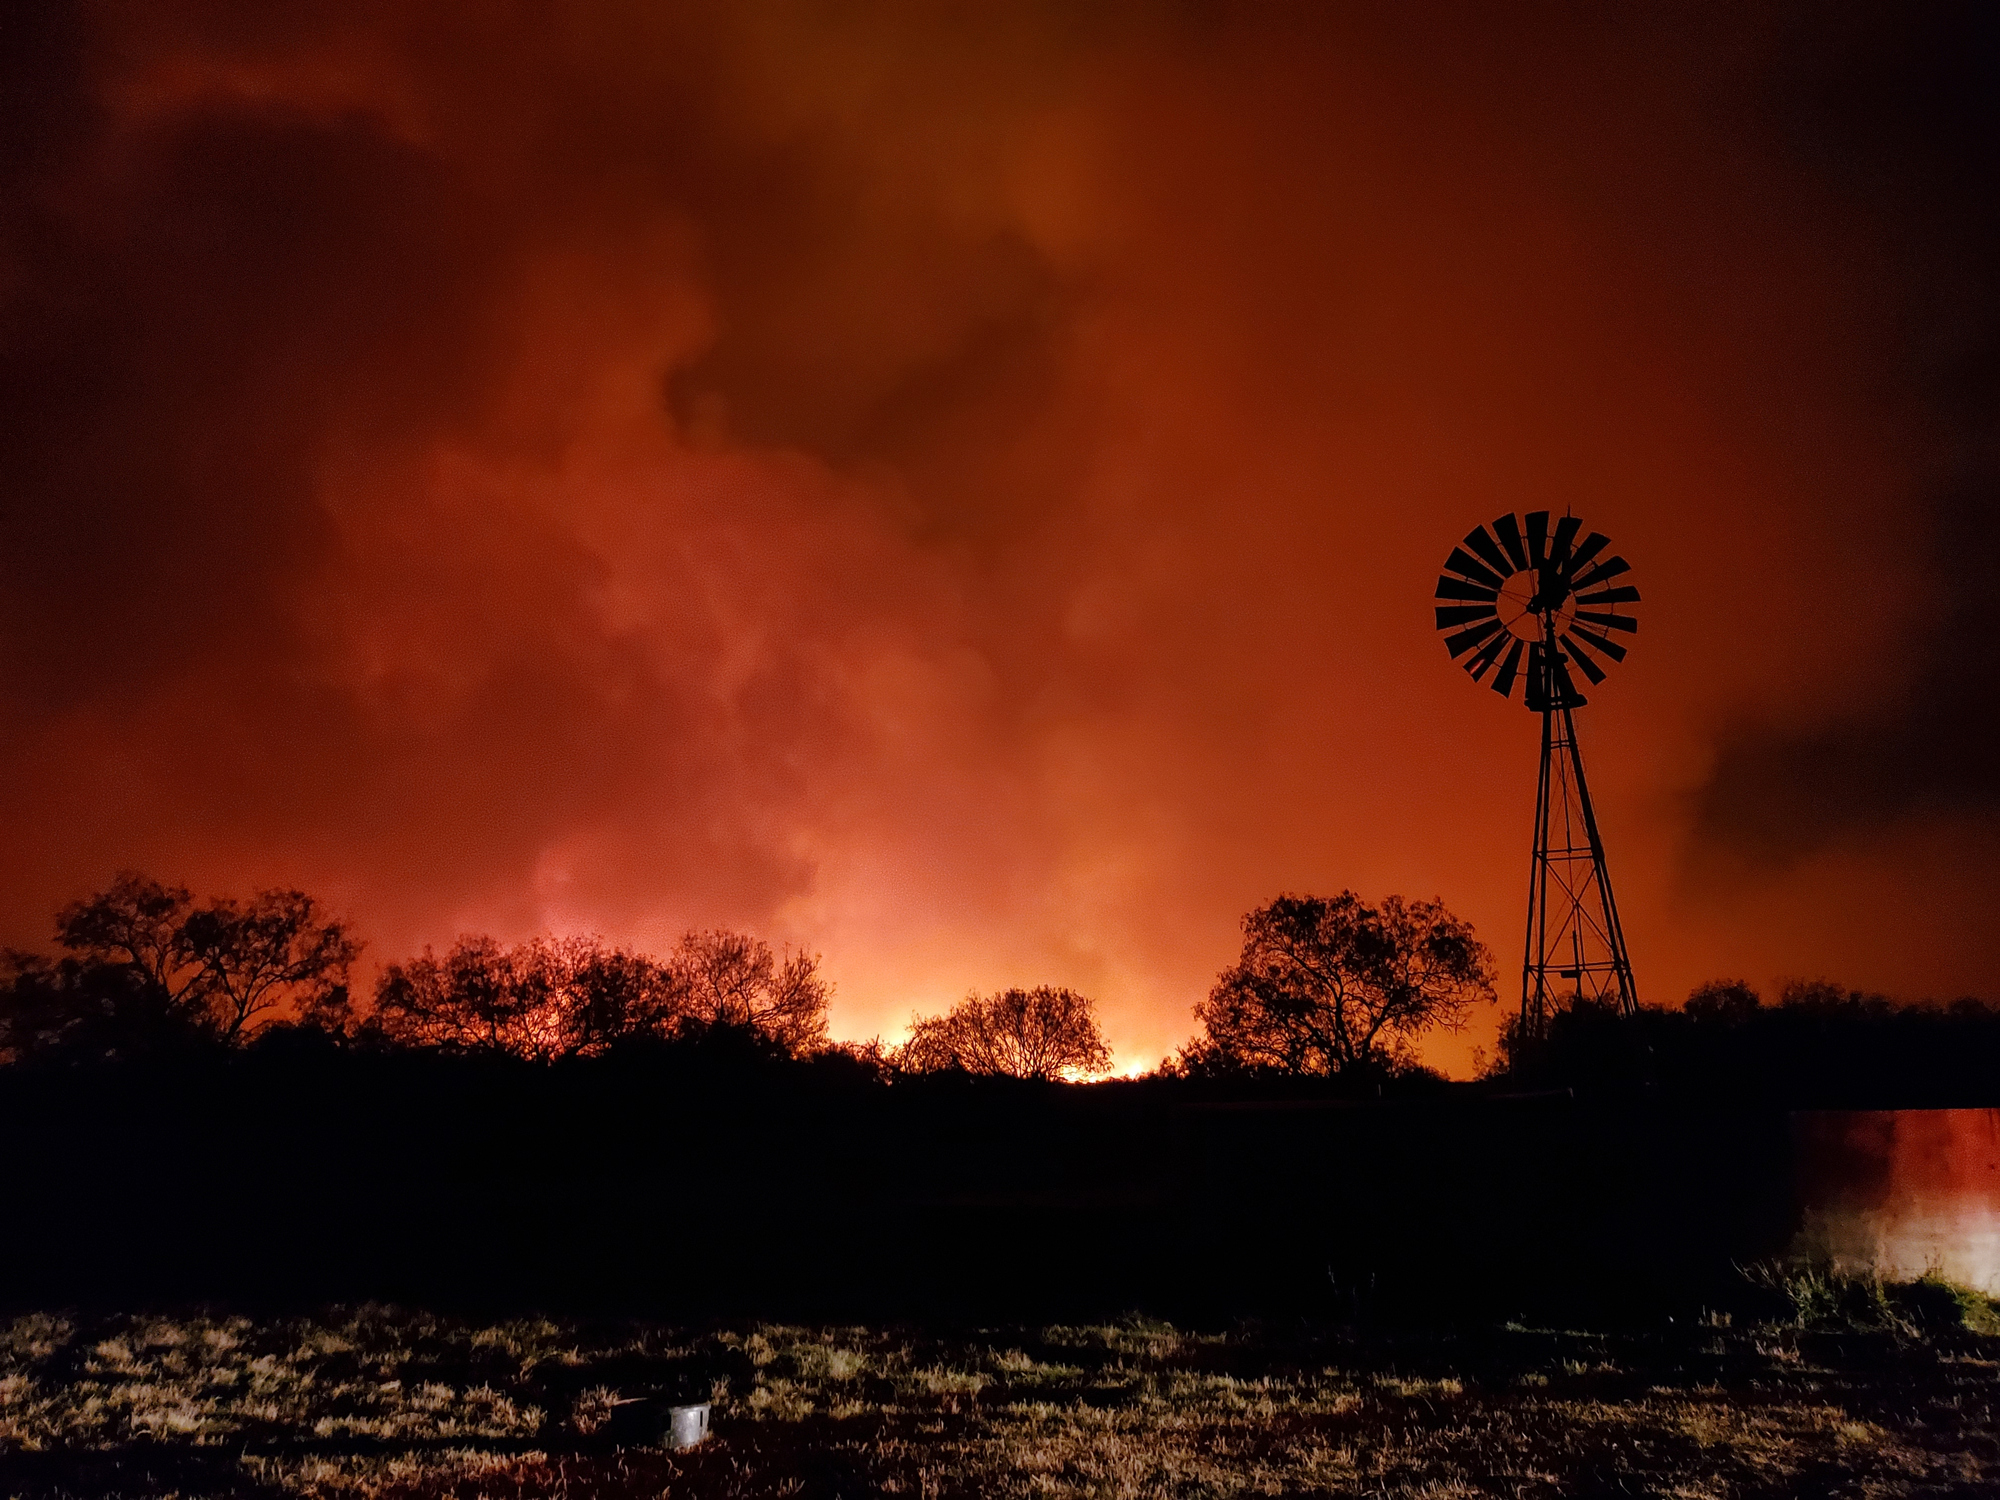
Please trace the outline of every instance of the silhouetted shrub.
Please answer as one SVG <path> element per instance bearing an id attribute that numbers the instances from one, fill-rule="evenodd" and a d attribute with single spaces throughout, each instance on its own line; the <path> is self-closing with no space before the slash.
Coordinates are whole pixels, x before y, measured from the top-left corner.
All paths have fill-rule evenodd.
<path id="1" fill-rule="evenodd" d="M 1053 1081 L 1108 1072 L 1112 1058 L 1097 1025 L 1093 1001 L 1066 988 L 1039 986 L 1032 989 L 1010 989 L 983 999 L 975 993 L 943 1016 L 913 1019 L 910 1039 L 893 1053 L 894 1066 L 909 1072 L 963 1071 L 967 1073 Z"/>
<path id="2" fill-rule="evenodd" d="M 1724 1025 L 1737 1025 L 1748 1021 L 1760 1007 L 1761 997 L 1747 982 L 1740 980 L 1717 980 L 1704 983 L 1691 992 L 1685 1008 L 1687 1015 L 1697 1022 Z"/>
<path id="3" fill-rule="evenodd" d="M 1503 1028 L 1500 1073 L 1518 1085 L 1582 1088 L 1654 1087 L 1726 1101 L 1763 1102 L 1794 1107 L 1882 1107 L 1989 1103 L 2000 1090 L 2000 1011 L 1978 999 L 1908 1004 L 1818 980 L 1786 983 L 1774 1007 L 1743 981 L 1713 981 L 1697 988 L 1681 1011 L 1645 1008 L 1628 1018 L 1609 1006 L 1575 1002 L 1552 1015 L 1544 1036 L 1524 1045 L 1516 1019 Z"/>
<path id="4" fill-rule="evenodd" d="M 198 1014 L 182 1004 L 135 965 L 74 958 L 55 959 L 9 951 L 0 955 L 0 1057 L 10 1062 L 73 1062 L 156 1056 L 215 1046 L 219 1040 Z"/>

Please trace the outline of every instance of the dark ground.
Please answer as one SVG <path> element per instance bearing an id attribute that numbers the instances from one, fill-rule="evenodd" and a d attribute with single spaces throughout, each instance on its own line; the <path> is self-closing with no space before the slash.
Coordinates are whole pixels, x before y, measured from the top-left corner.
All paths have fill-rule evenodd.
<path id="1" fill-rule="evenodd" d="M 611 1059 L 555 1067 L 390 1053 L 328 1060 L 234 1055 L 164 1067 L 0 1071 L 0 1135 L 9 1156 L 8 1233 L 0 1239 L 0 1284 L 13 1308 L 216 1304 L 269 1312 L 372 1301 L 505 1314 L 525 1307 L 694 1321 L 720 1317 L 854 1322 L 1093 1321 L 1139 1306 L 1178 1320 L 1354 1315 L 1360 1301 L 1396 1316 L 1593 1323 L 1691 1313 L 1738 1285 L 1734 1266 L 1782 1252 L 1794 1226 L 1792 1129 L 1785 1111 L 1625 1097 L 1495 1097 L 1452 1087 L 1374 1101 L 1271 1088 L 1246 1095 L 1163 1080 L 1086 1088 L 953 1078 L 874 1082 L 832 1066 L 726 1067 L 707 1059 Z"/>
<path id="2" fill-rule="evenodd" d="M 474 1495 L 909 1496 L 1556 1495 L 1966 1495 L 2000 1493 L 2000 1339 L 1965 1325 L 1947 1288 L 1891 1305 L 1866 1286 L 1790 1295 L 1737 1269 L 1783 1252 L 1796 1222 L 1794 1124 L 1785 1107 L 1634 1089 L 1592 1096 L 1431 1087 L 1356 1099 L 1305 1086 L 1240 1089 L 1171 1079 L 1083 1088 L 946 1078 L 881 1082 L 847 1065 L 668 1055 L 545 1066 L 410 1054 L 289 1055 L 255 1050 L 143 1066 L 0 1070 L 0 1132 L 10 1167 L 0 1285 L 11 1308 L 0 1375 L 0 1494 L 30 1496 Z M 704 1395 L 716 1401 L 715 1440 L 684 1455 L 659 1446 L 663 1405 Z"/>
<path id="3" fill-rule="evenodd" d="M 23 1316 L 5 1329 L 0 1365 L 0 1492 L 26 1496 L 832 1496 L 1662 1495 L 1711 1497 L 1989 1495 L 2000 1489 L 2000 1341 L 1960 1330 L 1925 1334 L 1674 1325 L 1613 1335 L 1518 1327 L 1388 1335 L 1289 1323 L 1198 1333 L 1135 1317 L 1109 1324 L 960 1330 L 732 1325 L 697 1330 L 631 1322 L 464 1322 L 376 1308 L 300 1319 Z M 662 1406 L 695 1394 L 715 1400 L 714 1436 L 702 1448 L 671 1454 L 659 1445 Z"/>

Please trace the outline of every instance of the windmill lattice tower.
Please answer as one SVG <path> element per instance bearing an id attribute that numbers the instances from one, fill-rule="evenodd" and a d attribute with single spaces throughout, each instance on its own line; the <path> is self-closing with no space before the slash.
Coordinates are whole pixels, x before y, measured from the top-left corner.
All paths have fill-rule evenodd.
<path id="1" fill-rule="evenodd" d="M 1528 1039 L 1542 1036 L 1552 1011 L 1568 997 L 1611 1002 L 1628 1016 L 1637 1009 L 1637 994 L 1575 727 L 1574 710 L 1588 702 L 1573 678 L 1572 667 L 1596 687 L 1628 652 L 1619 638 L 1636 634 L 1639 590 L 1624 579 L 1631 569 L 1622 557 L 1606 555 L 1609 539 L 1594 531 L 1577 540 L 1583 524 L 1567 514 L 1550 529 L 1550 513 L 1539 511 L 1474 528 L 1451 553 L 1437 584 L 1436 622 L 1451 657 L 1506 698 L 1520 682 L 1526 706 L 1542 718 L 1542 741 L 1521 1000 L 1521 1032 Z"/>

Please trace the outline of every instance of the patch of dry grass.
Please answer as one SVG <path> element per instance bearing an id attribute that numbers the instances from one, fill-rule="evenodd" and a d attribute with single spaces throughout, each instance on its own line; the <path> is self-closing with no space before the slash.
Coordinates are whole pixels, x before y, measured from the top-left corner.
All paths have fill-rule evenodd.
<path id="1" fill-rule="evenodd" d="M 1614 1337 L 1522 1329 L 1362 1339 L 1296 1329 L 1195 1334 L 1138 1317 L 1106 1326 L 997 1329 L 944 1338 L 912 1329 L 758 1325 L 704 1330 L 528 1319 L 485 1326 L 377 1307 L 299 1319 L 28 1316 L 0 1326 L 0 1494 L 101 1496 L 601 1496 L 1220 1497 L 1280 1495 L 1530 1496 L 1628 1492 L 1693 1497 L 1993 1493 L 2000 1485 L 1993 1398 L 2000 1393 L 2000 1343 L 1966 1331 L 1944 1340 L 1771 1328 Z M 683 1455 L 658 1447 L 664 1404 L 694 1396 L 715 1400 L 714 1439 Z"/>

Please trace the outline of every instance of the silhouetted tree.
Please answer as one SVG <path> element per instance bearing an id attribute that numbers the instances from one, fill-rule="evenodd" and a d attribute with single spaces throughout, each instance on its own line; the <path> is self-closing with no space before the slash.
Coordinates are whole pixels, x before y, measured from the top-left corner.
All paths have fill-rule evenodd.
<path id="1" fill-rule="evenodd" d="M 208 968 L 196 951 L 186 925 L 194 909 L 192 894 L 184 887 L 164 885 L 141 874 L 121 871 L 109 889 L 63 908 L 56 916 L 56 940 L 67 949 L 97 963 L 125 965 L 143 980 L 149 982 L 171 1006 L 194 1001 Z"/>
<path id="2" fill-rule="evenodd" d="M 1050 1080 L 1103 1074 L 1111 1068 L 1111 1056 L 1097 1025 L 1093 1001 L 1066 988 L 1041 986 L 1030 989 L 1010 989 L 983 999 L 975 993 L 943 1016 L 913 1018 L 911 1036 L 893 1055 L 896 1065 L 907 1072 L 961 1070 L 970 1073 Z"/>
<path id="3" fill-rule="evenodd" d="M 1686 1015 L 1698 1022 L 1723 1025 L 1740 1025 L 1749 1020 L 1761 1007 L 1761 998 L 1756 990 L 1744 980 L 1711 980 L 1697 987 L 1691 992 L 1685 1007 Z"/>
<path id="4" fill-rule="evenodd" d="M 294 890 L 265 890 L 247 904 L 219 897 L 197 907 L 189 891 L 127 871 L 105 891 L 65 907 L 56 918 L 56 941 L 72 955 L 57 962 L 12 954 L 4 1003 L 8 1051 L 18 1056 L 54 1047 L 113 1053 L 141 1050 L 171 1037 L 200 1035 L 235 1044 L 283 1014 L 304 1023 L 337 1029 L 346 1023 L 348 973 L 360 949 L 341 921 L 325 917 L 312 897 Z"/>
<path id="5" fill-rule="evenodd" d="M 637 1038 L 666 1036 L 680 1026 L 691 1011 L 688 984 L 670 965 L 621 948 L 607 948 L 593 939 L 565 938 L 535 944 L 543 980 L 557 999 L 562 1020 L 561 1045 L 570 1054 L 592 1055 Z"/>
<path id="6" fill-rule="evenodd" d="M 1813 1015 L 1850 1022 L 1867 1018 L 1882 1019 L 1894 1014 L 1899 1007 L 1885 995 L 1849 989 L 1833 981 L 1825 979 L 1793 979 L 1785 982 L 1780 989 L 1779 1008 L 1800 1015 Z"/>
<path id="7" fill-rule="evenodd" d="M 1428 1030 L 1460 1028 L 1475 1001 L 1494 1001 L 1492 957 L 1467 924 L 1436 902 L 1407 902 L 1393 895 L 1374 908 L 1349 891 L 1332 898 L 1285 895 L 1245 916 L 1243 953 L 1195 1010 L 1205 1035 L 1182 1053 L 1182 1069 L 1199 1072 L 1260 1071 L 1313 1075 L 1395 1070 L 1410 1065 L 1410 1045 Z"/>
<path id="8" fill-rule="evenodd" d="M 539 939 L 510 949 L 486 936 L 467 936 L 440 957 L 427 948 L 418 958 L 388 967 L 379 978 L 369 1030 L 392 1043 L 543 1059 L 598 1054 L 625 1039 L 668 1032 L 686 1015 L 685 987 L 666 965 L 591 938 Z"/>
<path id="9" fill-rule="evenodd" d="M 302 1020 L 334 1030 L 345 1028 L 349 1011 L 348 974 L 363 945 L 350 937 L 343 922 L 323 918 L 315 899 L 298 890 L 268 890 L 241 906 L 232 899 L 218 898 L 188 916 L 183 926 L 185 941 L 206 975 L 199 985 L 212 1021 L 226 1040 L 236 1040 L 286 1010 Z"/>
<path id="10" fill-rule="evenodd" d="M 428 947 L 416 958 L 386 967 L 378 977 L 371 1014 L 363 1030 L 396 1044 L 453 1051 L 535 1055 L 530 1041 L 535 1029 L 525 1021 L 532 1002 L 519 983 L 514 956 L 491 936 L 461 937 L 441 959 Z"/>
<path id="11" fill-rule="evenodd" d="M 787 954 L 781 961 L 765 943 L 728 932 L 706 932 L 687 935 L 664 962 L 584 937 L 538 939 L 509 949 L 486 936 L 464 936 L 441 957 L 427 949 L 417 958 L 386 968 L 378 981 L 368 1032 L 394 1044 L 545 1059 L 595 1055 L 641 1038 L 670 1039 L 696 1029 L 738 1029 L 798 1056 L 826 1045 L 825 1013 L 830 992 L 812 956 Z"/>
<path id="12" fill-rule="evenodd" d="M 685 992 L 688 1019 L 699 1025 L 747 1027 L 780 1043 L 795 1055 L 804 1055 L 827 1045 L 826 1015 L 833 987 L 818 973 L 818 955 L 787 952 L 781 958 L 763 941 L 732 932 L 713 930 L 690 933 L 678 941 L 668 965 Z"/>

